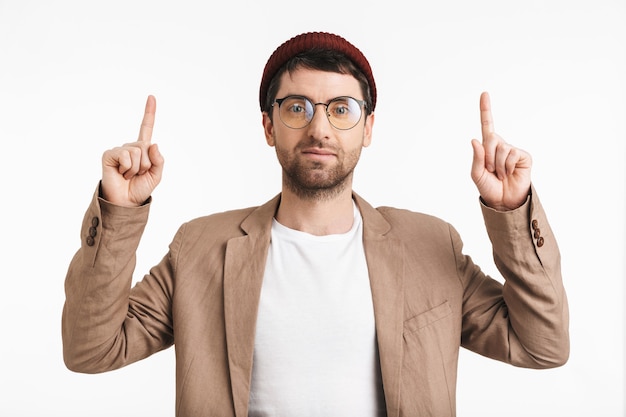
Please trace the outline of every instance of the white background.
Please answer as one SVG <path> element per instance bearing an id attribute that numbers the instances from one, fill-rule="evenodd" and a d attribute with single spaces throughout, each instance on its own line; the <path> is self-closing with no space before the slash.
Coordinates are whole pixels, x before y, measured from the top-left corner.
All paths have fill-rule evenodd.
<path id="1" fill-rule="evenodd" d="M 571 360 L 561 369 L 538 371 L 518 369 L 463 351 L 459 365 L 458 416 L 624 416 L 624 222 L 626 111 L 626 6 L 624 1 L 396 1 L 226 1 L 61 1 L 0 0 L 0 187 L 1 193 L 0 416 L 173 416 L 174 404 L 174 352 L 173 348 L 124 369 L 100 375 L 82 375 L 67 371 L 62 362 L 60 325 L 65 271 L 80 242 L 80 222 L 100 176 L 100 156 L 105 149 L 136 139 L 147 94 L 155 94 L 158 106 L 154 138 L 167 159 L 164 180 L 156 191 L 150 221 L 140 248 L 136 280 L 162 257 L 179 224 L 195 216 L 264 202 L 280 190 L 280 172 L 272 149 L 265 144 L 258 105 L 258 84 L 267 58 L 280 43 L 303 31 L 320 30 L 338 33 L 357 45 L 371 61 L 379 92 L 373 145 L 365 150 L 356 174 L 355 190 L 375 205 L 394 205 L 437 215 L 457 226 L 473 259 L 498 280 L 470 175 L 471 138 L 480 136 L 478 97 L 484 89 L 491 93 L 496 129 L 508 141 L 532 153 L 534 160 L 533 178 L 562 250 L 563 272 L 571 309 Z"/>

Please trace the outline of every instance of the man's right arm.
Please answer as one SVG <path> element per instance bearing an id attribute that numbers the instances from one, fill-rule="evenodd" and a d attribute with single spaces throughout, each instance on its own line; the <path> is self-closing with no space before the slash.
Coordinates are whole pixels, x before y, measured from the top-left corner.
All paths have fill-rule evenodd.
<path id="1" fill-rule="evenodd" d="M 133 302 L 130 290 L 135 263 L 135 254 L 148 217 L 150 197 L 161 180 L 164 162 L 156 144 L 151 144 L 156 108 L 156 99 L 150 95 L 146 101 L 145 110 L 137 141 L 105 151 L 102 157 L 102 179 L 83 220 L 81 231 L 81 247 L 75 255 L 70 265 L 65 282 L 66 298 L 62 319 L 63 331 L 64 356 L 67 366 L 71 369 L 84 372 L 98 372 L 118 367 L 146 356 L 172 344 L 172 336 L 167 284 L 159 284 L 154 296 L 150 296 L 150 305 Z M 167 282 L 168 276 L 157 278 Z"/>
<path id="2" fill-rule="evenodd" d="M 143 358 L 173 344 L 170 307 L 171 277 L 146 277 L 145 282 L 160 282 L 151 294 L 150 305 L 134 302 L 131 293 L 131 284 L 136 258 L 135 253 L 148 218 L 149 204 L 134 208 L 117 206 L 100 198 L 96 192 L 83 220 L 81 231 L 81 246 L 71 261 L 65 281 L 66 298 L 62 318 L 62 331 L 64 360 L 68 368 L 78 372 L 93 373 L 115 369 Z"/>

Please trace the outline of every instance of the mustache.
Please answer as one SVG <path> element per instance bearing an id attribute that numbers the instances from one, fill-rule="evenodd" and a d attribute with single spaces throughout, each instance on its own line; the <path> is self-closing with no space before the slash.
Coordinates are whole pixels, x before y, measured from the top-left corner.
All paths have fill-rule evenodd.
<path id="1" fill-rule="evenodd" d="M 338 147 L 332 145 L 325 141 L 311 138 L 300 141 L 296 146 L 296 149 L 301 150 L 301 149 L 312 148 L 327 150 L 331 151 L 335 154 L 338 150 Z"/>

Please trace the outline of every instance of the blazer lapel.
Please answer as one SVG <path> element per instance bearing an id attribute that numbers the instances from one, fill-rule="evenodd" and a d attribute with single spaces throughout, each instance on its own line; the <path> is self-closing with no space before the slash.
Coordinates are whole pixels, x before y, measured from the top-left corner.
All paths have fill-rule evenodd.
<path id="1" fill-rule="evenodd" d="M 390 225 L 379 212 L 355 194 L 354 196 L 363 218 L 364 226 L 364 245 L 368 268 L 374 308 L 375 321 L 381 368 L 388 417 L 399 415 L 400 390 L 400 377 L 402 362 L 403 312 L 404 305 L 403 292 L 403 282 L 404 260 L 402 243 L 385 235 L 390 231 Z"/>
<path id="2" fill-rule="evenodd" d="M 269 202 L 255 210 L 242 222 L 241 227 L 245 235 L 231 239 L 227 243 L 224 268 L 224 314 L 229 365 L 235 412 L 237 416 L 247 416 L 257 314 L 263 277 L 270 240 L 271 222 L 279 202 L 279 195 Z"/>

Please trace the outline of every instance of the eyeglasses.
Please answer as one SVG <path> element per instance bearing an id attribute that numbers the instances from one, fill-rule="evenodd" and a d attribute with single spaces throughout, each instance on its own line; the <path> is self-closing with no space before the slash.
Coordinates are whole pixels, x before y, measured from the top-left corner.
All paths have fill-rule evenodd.
<path id="1" fill-rule="evenodd" d="M 295 129 L 300 129 L 309 125 L 313 118 L 315 112 L 318 105 L 324 106 L 326 115 L 331 125 L 337 129 L 342 130 L 349 130 L 356 126 L 361 119 L 362 115 L 362 108 L 366 107 L 366 102 L 347 96 L 343 96 L 335 98 L 326 103 L 315 103 L 303 96 L 292 95 L 279 99 L 275 99 L 271 107 L 278 103 L 279 109 L 279 115 L 281 120 L 287 127 Z"/>

